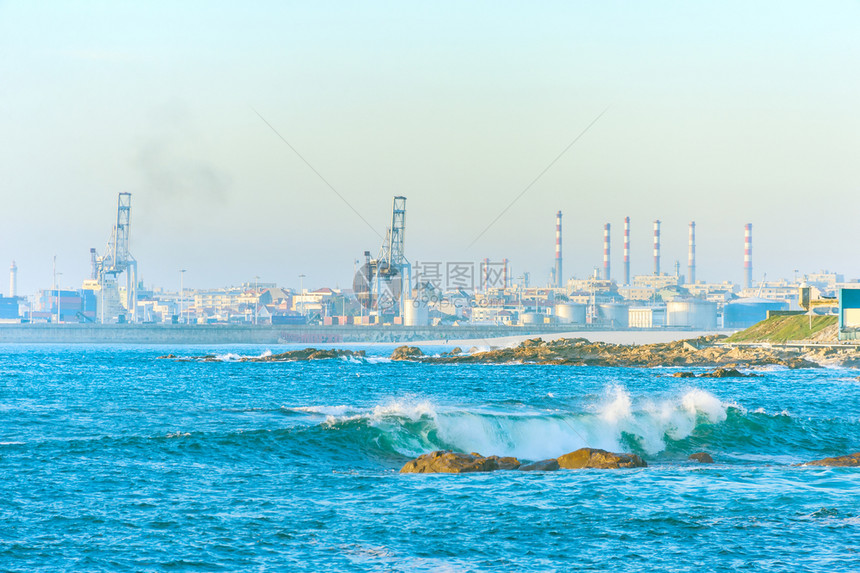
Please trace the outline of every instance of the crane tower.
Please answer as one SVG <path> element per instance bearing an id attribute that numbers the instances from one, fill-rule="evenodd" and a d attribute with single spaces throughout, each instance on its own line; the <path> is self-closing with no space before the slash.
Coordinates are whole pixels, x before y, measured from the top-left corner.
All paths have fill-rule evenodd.
<path id="1" fill-rule="evenodd" d="M 405 256 L 405 232 L 406 198 L 402 196 L 394 196 L 391 223 L 387 231 L 377 258 L 367 261 L 356 278 L 354 288 L 361 303 L 378 315 L 395 314 L 402 316 L 405 301 L 411 298 L 411 266 Z"/>
<path id="2" fill-rule="evenodd" d="M 97 315 L 99 322 L 136 322 L 137 314 L 136 310 L 137 262 L 129 251 L 131 193 L 119 193 L 118 198 L 117 218 L 103 256 L 96 256 L 95 261 L 96 278 L 99 285 L 98 306 Z M 125 296 L 121 298 L 118 277 L 125 273 L 126 285 Z"/>

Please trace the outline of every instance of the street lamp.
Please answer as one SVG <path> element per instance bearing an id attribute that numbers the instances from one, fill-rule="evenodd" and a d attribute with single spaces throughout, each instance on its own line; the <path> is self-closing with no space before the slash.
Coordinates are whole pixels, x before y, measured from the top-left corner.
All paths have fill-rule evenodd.
<path id="1" fill-rule="evenodd" d="M 180 269 L 179 274 L 180 272 L 180 288 L 179 311 L 179 322 L 182 323 L 183 321 L 183 311 L 184 289 L 183 280 L 186 269 Z"/>
<path id="2" fill-rule="evenodd" d="M 305 274 L 301 274 L 299 275 L 300 281 L 300 293 L 301 299 L 300 297 L 301 310 L 299 311 L 301 315 L 303 315 L 304 305 L 303 294 L 303 279 L 304 279 L 306 275 Z"/>

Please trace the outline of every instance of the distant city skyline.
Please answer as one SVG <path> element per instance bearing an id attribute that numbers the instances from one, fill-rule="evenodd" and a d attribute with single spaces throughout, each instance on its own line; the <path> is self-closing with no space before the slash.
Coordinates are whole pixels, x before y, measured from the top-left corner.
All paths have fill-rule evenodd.
<path id="1" fill-rule="evenodd" d="M 528 270 L 532 284 L 548 283 L 554 263 L 556 211 L 564 212 L 564 274 L 584 278 L 603 265 L 603 226 L 612 224 L 612 277 L 621 279 L 623 219 L 631 217 L 631 275 L 651 274 L 652 222 L 661 219 L 662 270 L 671 274 L 676 260 L 686 275 L 688 222 L 696 221 L 697 280 L 743 282 L 744 223 L 753 224 L 753 281 L 774 280 L 827 270 L 859 278 L 855 220 L 860 209 L 860 133 L 859 4 L 845 1 L 818 7 L 797 2 L 723 3 L 717 5 L 544 3 L 537 5 L 494 3 L 414 5 L 261 2 L 247 7 L 202 2 L 134 4 L 1 2 L 0 7 L 0 151 L 0 269 L 17 262 L 20 295 L 51 287 L 54 254 L 63 287 L 77 288 L 89 274 L 89 248 L 104 250 L 115 218 L 117 192 L 132 192 L 130 246 L 145 284 L 177 290 L 183 268 L 185 288 L 220 287 L 258 280 L 297 288 L 304 273 L 304 287 L 351 287 L 354 260 L 379 250 L 395 194 L 407 196 L 406 255 L 412 261 L 510 260 L 514 279 Z M 607 112 L 474 243 L 475 238 L 606 108 Z M 258 111 L 349 204 L 345 204 L 258 116 Z"/>

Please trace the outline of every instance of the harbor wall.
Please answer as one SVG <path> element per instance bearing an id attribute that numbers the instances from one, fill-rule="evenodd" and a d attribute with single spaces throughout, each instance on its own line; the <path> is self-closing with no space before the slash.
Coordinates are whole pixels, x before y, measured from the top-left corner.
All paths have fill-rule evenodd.
<path id="1" fill-rule="evenodd" d="M 345 325 L 339 326 L 289 325 L 185 325 L 163 324 L 106 325 L 92 324 L 0 324 L 0 343 L 90 343 L 121 344 L 327 344 L 350 343 L 405 343 L 419 341 L 438 341 L 491 338 L 530 335 L 536 336 L 571 331 L 570 325 L 533 325 L 526 327 L 516 326 L 470 325 L 444 327 L 388 325 L 382 326 Z"/>

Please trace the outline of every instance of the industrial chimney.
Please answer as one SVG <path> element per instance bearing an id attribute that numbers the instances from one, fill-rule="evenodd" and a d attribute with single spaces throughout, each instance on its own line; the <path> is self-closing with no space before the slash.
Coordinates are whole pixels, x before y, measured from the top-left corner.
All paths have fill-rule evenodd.
<path id="1" fill-rule="evenodd" d="M 624 268 L 624 285 L 630 285 L 630 271 L 629 248 L 629 232 L 630 216 L 624 218 L 623 258 Z"/>
<path id="2" fill-rule="evenodd" d="M 17 272 L 18 268 L 14 260 L 13 260 L 10 267 L 10 278 L 9 297 L 17 297 Z"/>
<path id="3" fill-rule="evenodd" d="M 603 276 L 604 280 L 611 280 L 610 265 L 610 233 L 611 225 L 607 222 L 604 227 L 604 244 L 603 265 L 604 269 Z"/>
<path id="4" fill-rule="evenodd" d="M 654 259 L 654 275 L 660 275 L 660 220 L 654 220 L 654 247 L 653 251 Z"/>
<path id="5" fill-rule="evenodd" d="M 562 269 L 562 249 L 561 245 L 562 235 L 562 212 L 559 210 L 557 214 L 556 229 L 555 265 L 555 270 L 556 288 L 564 288 L 564 283 Z"/>
<path id="6" fill-rule="evenodd" d="M 505 291 L 508 287 L 508 259 L 506 258 L 502 260 L 504 265 L 503 272 L 503 282 Z"/>
<path id="7" fill-rule="evenodd" d="M 745 288 L 752 288 L 753 281 L 752 280 L 752 224 L 748 222 L 745 226 L 744 239 L 744 261 L 745 283 Z"/>
<path id="8" fill-rule="evenodd" d="M 689 236 L 688 259 L 688 284 L 695 284 L 696 280 L 695 276 L 696 274 L 695 247 L 695 221 L 689 223 Z"/>

